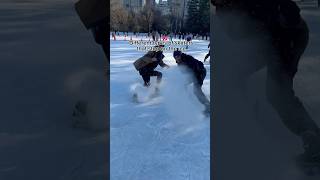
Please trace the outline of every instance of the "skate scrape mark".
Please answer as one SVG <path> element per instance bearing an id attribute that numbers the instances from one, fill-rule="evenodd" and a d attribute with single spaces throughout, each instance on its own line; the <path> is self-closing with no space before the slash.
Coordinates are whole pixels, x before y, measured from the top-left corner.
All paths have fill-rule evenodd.
<path id="1" fill-rule="evenodd" d="M 161 103 L 163 99 L 162 97 L 150 98 L 151 97 L 147 98 L 146 102 L 145 100 L 141 105 L 138 106 L 140 107 L 149 106 L 161 104 Z"/>
<path id="2" fill-rule="evenodd" d="M 209 144 L 210 132 L 210 128 L 209 121 L 208 121 L 204 119 L 202 120 L 201 121 L 197 123 L 193 123 L 192 125 L 188 126 L 179 124 L 179 125 L 172 123 L 172 121 L 168 122 L 165 124 L 161 126 L 161 132 L 165 134 L 164 136 L 166 137 L 167 141 L 172 141 L 176 143 L 183 144 L 187 145 L 187 144 L 191 145 L 200 144 Z"/>
<path id="3" fill-rule="evenodd" d="M 179 67 L 173 67 L 166 71 L 166 79 L 164 79 L 162 88 L 163 96 L 163 101 L 166 111 L 170 117 L 170 122 L 166 128 L 174 129 L 178 134 L 178 136 L 182 136 L 193 133 L 196 131 L 200 131 L 205 128 L 207 128 L 204 117 L 202 113 L 204 107 L 198 100 L 195 96 L 193 92 L 193 87 L 190 83 L 190 75 L 184 70 Z"/>

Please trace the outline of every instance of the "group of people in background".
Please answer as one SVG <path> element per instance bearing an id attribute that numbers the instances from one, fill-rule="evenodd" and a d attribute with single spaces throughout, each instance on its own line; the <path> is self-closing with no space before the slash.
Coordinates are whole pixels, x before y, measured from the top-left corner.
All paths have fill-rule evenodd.
<path id="1" fill-rule="evenodd" d="M 111 32 L 112 38 L 114 40 L 116 40 L 116 37 L 119 36 L 124 36 L 125 38 L 134 36 L 138 37 L 140 36 L 144 36 L 144 34 L 147 38 L 151 38 L 153 41 L 157 41 L 161 40 L 164 41 L 168 40 L 172 41 L 173 39 L 186 40 L 191 39 L 210 40 L 210 35 L 209 33 L 205 33 L 199 32 L 201 33 L 195 33 L 179 32 L 175 33 L 171 32 L 172 33 L 166 32 L 161 32 L 154 30 L 152 31 L 147 33 L 131 32 L 123 32 L 115 31 Z"/>

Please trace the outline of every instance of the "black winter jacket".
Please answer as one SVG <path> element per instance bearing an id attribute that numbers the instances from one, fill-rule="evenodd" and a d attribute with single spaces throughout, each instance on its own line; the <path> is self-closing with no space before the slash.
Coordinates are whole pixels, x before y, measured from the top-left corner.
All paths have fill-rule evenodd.
<path id="1" fill-rule="evenodd" d="M 177 65 L 181 66 L 185 66 L 192 71 L 195 75 L 196 76 L 202 75 L 206 70 L 202 62 L 196 59 L 189 55 L 183 53 L 182 52 L 181 57 L 182 62 Z"/>

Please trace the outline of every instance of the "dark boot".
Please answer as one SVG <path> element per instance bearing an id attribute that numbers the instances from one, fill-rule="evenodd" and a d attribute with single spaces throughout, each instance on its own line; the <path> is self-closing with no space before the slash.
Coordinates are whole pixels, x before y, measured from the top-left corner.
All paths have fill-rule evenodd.
<path id="1" fill-rule="evenodd" d="M 150 85 L 150 82 L 144 82 L 144 86 L 147 87 L 151 86 Z"/>

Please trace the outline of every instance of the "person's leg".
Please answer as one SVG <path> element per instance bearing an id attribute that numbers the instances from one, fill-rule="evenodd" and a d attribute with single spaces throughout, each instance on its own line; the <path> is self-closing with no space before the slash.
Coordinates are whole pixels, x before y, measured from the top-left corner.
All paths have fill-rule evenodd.
<path id="1" fill-rule="evenodd" d="M 159 85 L 161 83 L 162 77 L 162 73 L 158 71 L 151 71 L 150 74 L 150 76 L 156 76 L 157 78 L 157 84 L 155 87 L 155 95 L 158 95 L 159 91 L 159 87 L 157 85 Z"/>
<path id="2" fill-rule="evenodd" d="M 284 33 L 288 34 L 292 33 L 292 35 L 287 37 L 283 36 L 281 40 L 276 44 L 276 50 L 279 54 L 279 58 L 272 59 L 268 64 L 267 89 L 267 97 L 269 101 L 278 113 L 286 127 L 293 133 L 301 137 L 305 145 L 316 142 L 315 137 L 319 136 L 318 135 L 319 129 L 316 123 L 312 119 L 309 114 L 300 100 L 295 94 L 293 87 L 293 79 L 297 71 L 298 64 L 301 56 L 306 48 L 308 41 L 308 30 L 305 24 L 300 29 L 294 32 L 290 31 Z M 309 134 L 315 134 L 313 136 Z"/>
<path id="3" fill-rule="evenodd" d="M 158 71 L 151 71 L 150 74 L 150 76 L 156 76 L 157 78 L 157 83 L 159 84 L 161 82 L 162 78 L 162 73 Z"/>
<path id="4" fill-rule="evenodd" d="M 202 87 L 204 79 L 205 79 L 206 75 L 206 71 L 204 68 L 203 72 L 200 73 L 196 78 L 194 84 L 193 82 L 194 86 L 194 92 L 196 96 L 199 101 L 200 102 L 204 105 L 206 109 L 210 108 L 210 102 L 203 92 L 201 87 Z"/>
<path id="5" fill-rule="evenodd" d="M 148 87 L 149 85 L 150 87 L 150 75 L 145 74 L 143 75 L 142 76 L 142 77 L 144 81 L 144 86 Z"/>
<path id="6" fill-rule="evenodd" d="M 206 61 L 210 55 L 210 51 L 205 57 L 204 62 L 206 62 Z"/>
<path id="7" fill-rule="evenodd" d="M 301 133 L 309 129 L 316 129 L 317 127 L 309 115 L 299 98 L 295 96 L 295 93 L 293 87 L 293 77 L 292 73 L 287 71 L 284 64 L 275 62 L 268 66 L 267 89 L 267 97 L 269 101 L 278 113 L 286 126 L 290 131 L 297 135 L 301 135 Z"/>
<path id="8" fill-rule="evenodd" d="M 208 107 L 209 105 L 210 107 L 210 102 L 205 95 L 202 90 L 200 85 L 196 83 L 194 83 L 194 93 L 201 104 L 203 104 L 207 109 Z"/>
<path id="9" fill-rule="evenodd" d="M 143 69 L 139 71 L 140 75 L 141 75 L 144 82 L 144 86 L 150 86 L 150 73 L 146 70 Z"/>

